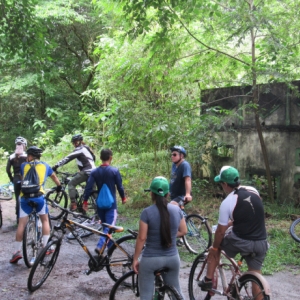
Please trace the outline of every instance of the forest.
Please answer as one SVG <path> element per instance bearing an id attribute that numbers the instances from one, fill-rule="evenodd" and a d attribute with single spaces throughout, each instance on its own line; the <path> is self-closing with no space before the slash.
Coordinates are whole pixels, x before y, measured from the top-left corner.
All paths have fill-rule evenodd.
<path id="1" fill-rule="evenodd" d="M 14 139 L 20 135 L 25 136 L 29 142 L 48 150 L 52 159 L 69 149 L 70 134 L 82 133 L 87 143 L 97 151 L 103 147 L 111 147 L 116 153 L 127 154 L 131 157 L 149 155 L 156 165 L 169 147 L 175 144 L 182 144 L 188 151 L 190 161 L 197 176 L 200 166 L 209 165 L 205 158 L 218 142 L 218 132 L 228 117 L 237 112 L 221 109 L 215 100 L 215 106 L 201 114 L 203 104 L 201 98 L 202 91 L 214 88 L 236 86 L 252 86 L 247 104 L 256 121 L 258 136 L 264 156 L 267 177 L 269 172 L 269 165 L 266 149 L 260 126 L 257 85 L 279 82 L 289 83 L 299 78 L 299 0 L 266 0 L 262 1 L 246 0 L 68 0 L 0 0 L 0 131 L 0 152 L 3 156 L 14 149 Z"/>

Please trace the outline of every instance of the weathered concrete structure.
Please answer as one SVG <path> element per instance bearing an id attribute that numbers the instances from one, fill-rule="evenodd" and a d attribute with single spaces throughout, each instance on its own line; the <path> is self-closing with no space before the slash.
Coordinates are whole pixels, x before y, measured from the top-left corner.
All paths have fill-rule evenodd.
<path id="1" fill-rule="evenodd" d="M 292 201 L 300 204 L 300 96 L 296 94 L 300 92 L 300 81 L 293 82 L 294 90 L 283 83 L 266 85 L 259 85 L 259 95 L 260 117 L 262 128 L 270 164 L 271 173 L 274 186 L 274 198 L 283 203 Z M 247 104 L 251 103 L 252 98 L 246 95 L 251 95 L 251 86 L 245 87 L 234 87 L 209 90 L 204 91 L 202 95 L 202 102 L 209 104 L 204 107 L 204 111 L 207 107 L 219 105 L 223 108 L 235 111 L 236 115 L 225 122 L 224 131 L 220 132 L 222 143 L 230 150 L 224 156 L 217 156 L 218 165 L 231 165 L 236 167 L 240 171 L 242 179 L 251 179 L 266 175 L 264 162 L 255 122 L 253 110 Z M 259 189 L 263 189 L 265 185 L 260 182 Z"/>

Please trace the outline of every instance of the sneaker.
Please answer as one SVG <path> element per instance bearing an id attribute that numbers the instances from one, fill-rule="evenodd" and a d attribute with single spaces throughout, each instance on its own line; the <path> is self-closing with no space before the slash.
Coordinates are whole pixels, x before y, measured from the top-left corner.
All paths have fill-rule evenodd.
<path id="1" fill-rule="evenodd" d="M 183 246 L 184 243 L 183 242 L 181 239 L 179 239 L 176 241 L 176 245 L 179 247 Z"/>
<path id="2" fill-rule="evenodd" d="M 73 211 L 75 211 L 77 209 L 77 205 L 76 202 L 71 202 L 70 206 L 70 210 Z"/>
<path id="3" fill-rule="evenodd" d="M 212 289 L 212 281 L 205 281 L 205 278 L 204 278 L 198 282 L 198 286 L 200 287 L 202 291 L 208 291 Z"/>
<path id="4" fill-rule="evenodd" d="M 84 202 L 82 206 L 82 208 L 84 212 L 88 211 L 88 203 L 86 203 Z"/>
<path id="5" fill-rule="evenodd" d="M 36 259 L 35 257 L 32 257 L 30 261 L 30 264 L 33 265 Z"/>
<path id="6" fill-rule="evenodd" d="M 21 259 L 23 258 L 21 254 L 21 251 L 19 250 L 15 252 L 12 256 L 12 257 L 9 262 L 14 264 L 15 263 L 16 263 Z"/>

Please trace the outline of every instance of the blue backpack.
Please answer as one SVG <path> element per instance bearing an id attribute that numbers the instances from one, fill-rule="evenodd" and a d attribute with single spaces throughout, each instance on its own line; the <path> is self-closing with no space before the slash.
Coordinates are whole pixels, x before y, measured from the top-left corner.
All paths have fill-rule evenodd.
<path id="1" fill-rule="evenodd" d="M 96 202 L 98 208 L 101 209 L 110 209 L 112 206 L 114 202 L 114 199 L 108 187 L 104 182 L 103 184 L 98 195 Z M 103 172 L 102 177 L 103 178 L 105 178 Z M 108 168 L 109 167 L 106 167 L 104 173 Z M 99 172 L 100 174 L 100 169 Z"/>

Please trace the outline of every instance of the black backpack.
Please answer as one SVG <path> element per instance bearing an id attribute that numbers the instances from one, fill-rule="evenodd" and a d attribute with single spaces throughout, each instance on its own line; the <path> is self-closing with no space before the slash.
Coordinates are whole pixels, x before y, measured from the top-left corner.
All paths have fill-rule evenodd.
<path id="1" fill-rule="evenodd" d="M 26 174 L 26 175 L 23 180 L 21 186 L 21 190 L 24 195 L 24 197 L 36 197 L 40 190 L 40 183 L 38 174 L 36 170 L 36 164 L 39 164 L 35 162 L 32 165 L 30 162 L 30 168 Z"/>
<path id="2" fill-rule="evenodd" d="M 96 158 L 94 153 L 89 146 L 85 145 L 82 146 L 84 147 L 89 151 L 92 156 L 94 163 L 96 160 Z"/>

